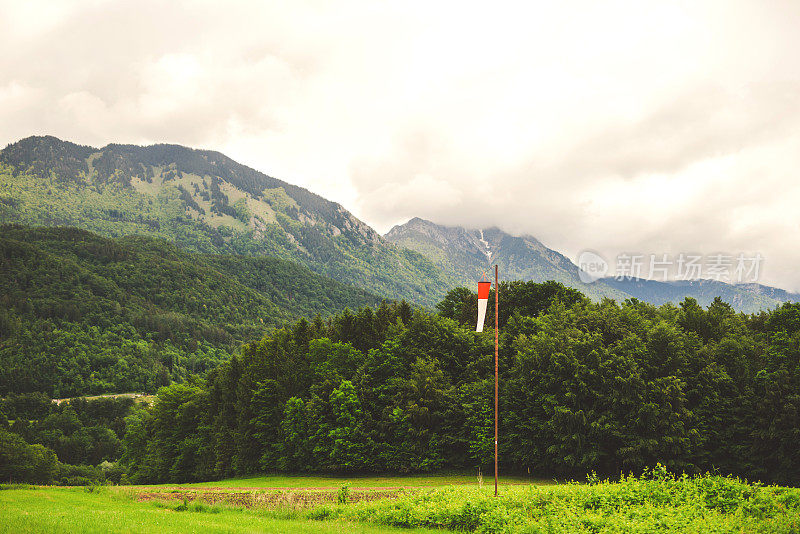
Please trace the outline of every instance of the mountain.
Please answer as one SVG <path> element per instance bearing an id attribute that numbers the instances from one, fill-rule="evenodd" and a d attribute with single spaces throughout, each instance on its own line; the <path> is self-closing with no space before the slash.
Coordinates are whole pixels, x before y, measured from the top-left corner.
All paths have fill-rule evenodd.
<path id="1" fill-rule="evenodd" d="M 718 296 L 738 310 L 748 312 L 770 309 L 788 301 L 800 301 L 800 295 L 760 284 L 732 284 L 711 280 L 665 282 L 645 279 L 626 279 L 604 278 L 588 284 L 581 281 L 578 275 L 579 269 L 574 263 L 560 253 L 548 248 L 532 236 L 512 236 L 496 228 L 477 230 L 444 226 L 417 217 L 404 224 L 393 227 L 385 236 L 387 240 L 425 255 L 449 277 L 454 278 L 462 285 L 472 287 L 482 271 L 498 263 L 503 280 L 531 280 L 537 282 L 555 280 L 580 291 L 595 300 L 607 297 L 620 301 L 631 297 L 657 305 L 669 302 L 678 303 L 686 297 L 695 298 L 700 305 L 707 306 Z"/>
<path id="2" fill-rule="evenodd" d="M 420 218 L 414 218 L 404 224 L 393 227 L 385 236 L 388 241 L 415 251 L 426 256 L 449 277 L 457 280 L 459 285 L 472 287 L 483 271 L 497 263 L 503 280 L 531 280 L 537 282 L 554 280 L 579 290 L 595 300 L 605 297 L 621 300 L 628 298 L 628 294 L 602 283 L 585 284 L 580 280 L 578 267 L 562 254 L 548 248 L 532 236 L 512 236 L 496 228 L 480 230 L 470 230 L 460 227 L 443 226 Z"/>
<path id="3" fill-rule="evenodd" d="M 220 153 L 174 145 L 141 146 L 112 144 L 100 149 L 45 137 L 29 137 L 0 150 L 0 223 L 19 223 L 34 226 L 76 226 L 111 238 L 137 234 L 163 238 L 188 251 L 216 254 L 266 255 L 293 260 L 316 272 L 388 297 L 403 298 L 425 305 L 435 304 L 453 284 L 425 257 L 410 250 L 396 247 L 340 206 L 300 187 L 278 180 L 238 163 Z"/>
<path id="4" fill-rule="evenodd" d="M 783 289 L 763 285 L 755 283 L 743 283 L 735 285 L 735 288 L 759 295 L 781 302 L 800 302 L 800 293 L 791 292 Z"/>
<path id="5" fill-rule="evenodd" d="M 320 275 L 290 261 L 266 257 L 220 256 L 188 253 L 160 239 L 138 236 L 109 239 L 75 228 L 32 228 L 15 225 L 0 225 L 0 396 L 12 392 L 45 391 L 55 397 L 108 392 L 149 390 L 215 366 L 228 358 L 244 342 L 258 339 L 272 328 L 303 316 L 329 315 L 348 307 L 377 306 L 379 297 Z"/>
<path id="6" fill-rule="evenodd" d="M 700 305 L 707 306 L 717 297 L 730 304 L 734 309 L 750 313 L 774 308 L 785 302 L 800 302 L 800 295 L 783 290 L 757 284 L 731 284 L 709 279 L 670 281 L 660 281 L 644 279 L 626 279 L 604 278 L 601 282 L 640 300 L 658 305 L 669 302 L 678 303 L 688 296 L 697 300 Z"/>
<path id="7" fill-rule="evenodd" d="M 443 226 L 417 218 L 395 227 L 384 238 L 339 205 L 301 188 L 246 167 L 217 152 L 172 145 L 141 146 L 112 144 L 100 149 L 45 137 L 28 137 L 0 151 L 0 223 L 18 223 L 35 226 L 75 226 L 109 237 L 140 235 L 162 238 L 188 251 L 210 254 L 268 256 L 295 261 L 315 272 L 390 298 L 403 298 L 429 307 L 439 302 L 448 290 L 460 285 L 471 287 L 482 272 L 497 262 L 505 280 L 557 281 L 580 290 L 595 301 L 605 297 L 621 300 L 633 297 L 657 304 L 678 301 L 689 295 L 705 306 L 719 295 L 742 311 L 753 312 L 797 299 L 799 295 L 757 284 L 731 285 L 713 281 L 679 282 L 604 279 L 588 284 L 581 282 L 576 264 L 531 236 L 512 236 L 496 228 L 477 230 Z"/>

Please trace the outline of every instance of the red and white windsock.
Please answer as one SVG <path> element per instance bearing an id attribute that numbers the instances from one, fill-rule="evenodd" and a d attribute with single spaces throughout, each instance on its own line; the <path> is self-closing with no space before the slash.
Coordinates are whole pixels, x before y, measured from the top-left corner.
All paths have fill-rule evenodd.
<path id="1" fill-rule="evenodd" d="M 491 283 L 488 281 L 478 281 L 478 312 L 476 332 L 482 332 L 485 319 Z"/>

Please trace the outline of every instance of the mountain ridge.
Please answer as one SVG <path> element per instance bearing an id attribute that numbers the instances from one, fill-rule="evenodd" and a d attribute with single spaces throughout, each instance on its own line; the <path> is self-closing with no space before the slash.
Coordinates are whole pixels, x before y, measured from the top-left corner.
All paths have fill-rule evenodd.
<path id="1" fill-rule="evenodd" d="M 623 299 L 628 296 L 604 284 L 584 284 L 579 277 L 579 269 L 565 256 L 547 247 L 532 235 L 513 236 L 495 227 L 478 230 L 467 229 L 463 227 L 440 225 L 416 216 L 405 224 L 394 226 L 384 237 L 388 240 L 426 255 L 440 268 L 463 285 L 471 286 L 481 273 L 495 263 L 499 265 L 504 279 L 511 280 L 516 279 L 540 282 L 554 280 L 579 290 L 596 300 L 607 298 Z"/>
<path id="2" fill-rule="evenodd" d="M 0 152 L 0 223 L 19 223 L 34 226 L 76 226 L 110 237 L 138 234 L 164 238 L 187 250 L 204 253 L 267 255 L 296 261 L 313 271 L 377 293 L 431 306 L 437 302 L 452 285 L 425 257 L 385 241 L 375 230 L 339 205 L 301 187 L 279 180 L 239 163 L 218 152 L 165 144 L 142 146 L 113 143 L 100 148 L 79 145 L 50 136 L 33 136 L 9 145 Z"/>
<path id="3" fill-rule="evenodd" d="M 335 202 L 241 164 L 217 151 L 195 149 L 173 144 L 137 145 L 112 143 L 98 149 L 48 136 L 32 136 L 8 145 L 0 154 L 0 223 L 18 223 L 33 226 L 75 226 L 112 238 L 130 235 L 145 235 L 165 239 L 185 250 L 201 253 L 275 257 L 299 263 L 312 271 L 390 298 L 402 298 L 426 306 L 435 306 L 455 286 L 469 286 L 495 262 L 502 267 L 503 278 L 539 281 L 554 280 L 579 290 L 594 300 L 636 298 L 657 304 L 678 301 L 684 296 L 692 296 L 705 306 L 717 295 L 744 311 L 767 309 L 789 300 L 800 300 L 800 295 L 777 288 L 755 284 L 734 285 L 708 282 L 684 285 L 652 280 L 601 280 L 584 284 L 577 266 L 564 255 L 546 246 L 533 235 L 514 236 L 495 227 L 482 229 L 443 226 L 417 217 L 394 227 L 383 236 Z"/>
<path id="4" fill-rule="evenodd" d="M 504 279 L 517 279 L 541 282 L 552 279 L 579 290 L 595 300 L 612 297 L 617 301 L 634 298 L 657 305 L 669 302 L 676 304 L 688 296 L 707 306 L 718 296 L 740 310 L 750 312 L 773 308 L 787 301 L 800 301 L 800 294 L 760 284 L 730 284 L 713 280 L 679 281 L 661 281 L 638 278 L 628 279 L 602 278 L 590 283 L 580 281 L 579 267 L 562 254 L 547 247 L 532 235 L 514 236 L 496 228 L 468 229 L 464 227 L 440 225 L 416 216 L 404 224 L 396 225 L 385 235 L 386 239 L 426 255 L 440 268 L 470 287 L 484 269 L 495 263 L 499 265 Z M 486 256 L 484 251 L 489 251 L 492 256 Z"/>

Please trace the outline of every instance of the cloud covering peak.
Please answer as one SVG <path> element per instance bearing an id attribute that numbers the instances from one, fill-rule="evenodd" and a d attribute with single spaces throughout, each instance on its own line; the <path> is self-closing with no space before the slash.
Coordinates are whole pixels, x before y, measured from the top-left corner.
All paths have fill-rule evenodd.
<path id="1" fill-rule="evenodd" d="M 293 2 L 289 3 L 109 1 L 0 3 L 0 142 L 8 143 L 32 134 L 50 134 L 84 144 L 171 142 L 217 150 L 269 174 L 309 188 L 346 206 L 381 232 L 415 215 L 448 225 L 491 226 L 533 235 L 574 258 L 585 247 L 613 256 L 621 251 L 651 253 L 759 251 L 765 257 L 763 281 L 798 290 L 800 281 L 794 267 L 800 260 L 800 64 L 795 57 L 800 45 L 800 5 L 795 2 L 471 2 Z"/>

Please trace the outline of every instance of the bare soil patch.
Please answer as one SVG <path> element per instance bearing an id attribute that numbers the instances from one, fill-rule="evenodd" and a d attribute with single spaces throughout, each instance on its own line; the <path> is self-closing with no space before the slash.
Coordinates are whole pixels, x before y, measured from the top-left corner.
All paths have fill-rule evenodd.
<path id="1" fill-rule="evenodd" d="M 312 488 L 276 490 L 255 490 L 251 488 L 246 491 L 236 488 L 228 488 L 215 491 L 209 490 L 181 490 L 145 491 L 137 492 L 135 496 L 136 500 L 143 502 L 156 500 L 161 501 L 181 500 L 192 501 L 198 501 L 208 504 L 221 504 L 251 508 L 308 508 L 329 503 L 336 503 L 338 498 L 338 490 L 334 488 Z M 397 498 L 409 491 L 401 488 L 381 488 L 355 489 L 351 488 L 348 497 L 348 502 L 370 501 L 388 498 Z"/>

